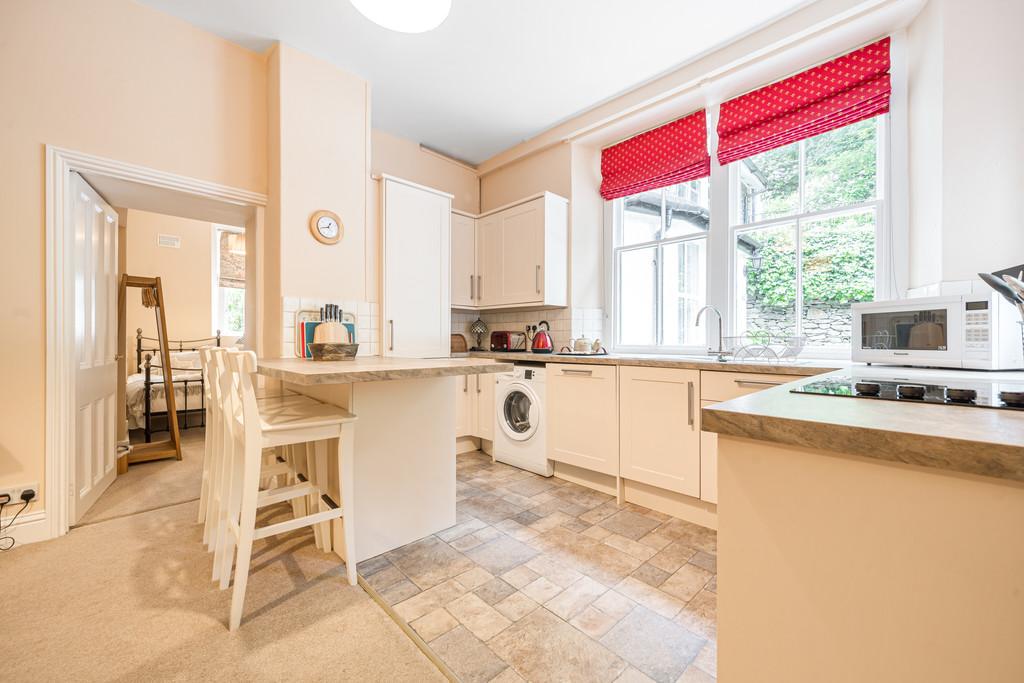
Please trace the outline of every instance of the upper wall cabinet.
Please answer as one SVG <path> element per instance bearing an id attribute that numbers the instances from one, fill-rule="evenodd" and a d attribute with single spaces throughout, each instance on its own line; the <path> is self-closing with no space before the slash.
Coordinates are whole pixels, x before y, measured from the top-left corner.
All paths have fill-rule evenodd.
<path id="1" fill-rule="evenodd" d="M 481 309 L 506 308 L 520 306 L 542 306 L 559 307 L 568 305 L 568 200 L 550 193 L 540 195 L 472 219 L 461 214 L 453 214 L 452 279 L 453 294 L 452 305 L 460 308 Z M 469 220 L 473 220 L 473 254 L 469 249 Z M 469 301 L 455 294 L 469 288 Z"/>

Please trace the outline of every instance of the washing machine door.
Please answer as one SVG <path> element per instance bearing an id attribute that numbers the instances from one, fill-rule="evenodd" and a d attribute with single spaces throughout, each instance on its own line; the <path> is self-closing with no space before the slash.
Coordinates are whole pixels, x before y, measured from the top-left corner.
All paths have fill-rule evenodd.
<path id="1" fill-rule="evenodd" d="M 539 403 L 535 393 L 527 384 L 511 383 L 501 401 L 497 406 L 497 421 L 504 434 L 509 438 L 516 441 L 526 441 L 534 435 L 539 427 L 540 417 Z"/>

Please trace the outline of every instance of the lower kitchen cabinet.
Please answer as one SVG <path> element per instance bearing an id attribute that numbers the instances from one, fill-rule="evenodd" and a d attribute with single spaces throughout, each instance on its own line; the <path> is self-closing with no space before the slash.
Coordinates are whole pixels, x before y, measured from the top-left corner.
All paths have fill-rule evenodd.
<path id="1" fill-rule="evenodd" d="M 476 430 L 474 436 L 490 441 L 494 441 L 496 416 L 495 409 L 495 400 L 496 374 L 482 374 L 475 376 L 475 380 L 477 416 Z"/>
<path id="2" fill-rule="evenodd" d="M 494 440 L 495 420 L 495 411 L 494 404 L 496 376 L 492 373 L 472 376 L 467 375 L 457 378 L 455 399 L 456 405 L 456 438 L 469 436 L 489 440 Z"/>
<path id="3" fill-rule="evenodd" d="M 717 453 L 717 433 L 701 430 L 700 435 L 700 496 L 701 500 L 711 503 L 717 504 L 718 500 L 717 491 L 717 464 L 718 460 Z M 712 406 L 716 402 L 701 400 L 701 408 Z"/>
<path id="4" fill-rule="evenodd" d="M 624 366 L 619 368 L 620 475 L 625 478 L 694 497 L 700 496 L 701 446 L 699 422 L 700 371 L 690 370 Z"/>
<path id="5" fill-rule="evenodd" d="M 547 451 L 549 459 L 617 477 L 619 468 L 619 445 L 617 383 L 617 367 L 608 365 L 558 364 L 547 364 L 546 380 L 547 390 Z"/>

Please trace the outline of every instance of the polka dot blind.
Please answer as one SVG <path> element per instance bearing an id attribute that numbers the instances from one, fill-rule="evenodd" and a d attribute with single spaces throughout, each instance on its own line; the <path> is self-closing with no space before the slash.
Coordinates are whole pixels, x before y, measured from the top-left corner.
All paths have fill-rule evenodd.
<path id="1" fill-rule="evenodd" d="M 793 76 L 728 101 L 722 104 L 717 128 L 719 138 L 718 161 L 723 165 L 888 112 L 890 95 L 890 41 L 889 37 Z"/>
<path id="2" fill-rule="evenodd" d="M 601 166 L 602 180 L 600 192 L 603 198 L 608 200 L 705 177 L 710 174 L 710 157 L 708 152 L 705 110 L 701 110 L 657 128 L 635 136 L 602 151 Z"/>

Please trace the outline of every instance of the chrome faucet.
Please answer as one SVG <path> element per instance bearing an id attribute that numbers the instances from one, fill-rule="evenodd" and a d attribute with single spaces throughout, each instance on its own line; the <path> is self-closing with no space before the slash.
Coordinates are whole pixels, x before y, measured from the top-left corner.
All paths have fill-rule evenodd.
<path id="1" fill-rule="evenodd" d="M 723 334 L 722 327 L 723 325 L 721 312 L 714 305 L 706 305 L 697 312 L 695 325 L 699 327 L 702 315 L 705 311 L 710 310 L 714 312 L 718 318 L 718 347 L 717 351 L 708 347 L 708 353 L 716 353 L 718 362 L 725 362 L 729 352 L 723 349 Z"/>

